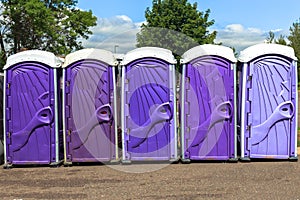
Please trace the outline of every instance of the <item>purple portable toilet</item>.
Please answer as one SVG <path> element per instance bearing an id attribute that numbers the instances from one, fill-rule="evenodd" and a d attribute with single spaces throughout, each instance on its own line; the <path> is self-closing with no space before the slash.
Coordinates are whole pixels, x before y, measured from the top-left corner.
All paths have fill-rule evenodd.
<path id="1" fill-rule="evenodd" d="M 4 68 L 4 81 L 5 85 L 4 90 L 4 122 L 5 168 L 15 165 L 40 164 L 45 164 L 58 165 L 62 157 L 61 151 L 62 149 L 62 135 L 59 131 L 61 123 L 59 123 L 59 84 L 58 69 L 61 65 L 61 61 L 52 53 L 38 50 L 30 50 L 15 54 L 9 57 Z"/>
<path id="2" fill-rule="evenodd" d="M 194 47 L 183 54 L 181 62 L 183 65 L 181 88 L 181 119 L 180 123 L 181 129 L 181 158 L 184 163 L 188 163 L 192 160 L 230 160 L 237 161 L 236 142 L 236 101 L 235 99 L 236 85 L 235 65 L 236 61 L 232 49 L 223 46 L 206 44 Z"/>
<path id="3" fill-rule="evenodd" d="M 1 109 L 0 112 L 0 121 L 1 119 L 0 126 L 0 164 L 3 164 L 4 158 L 4 152 L 3 135 L 3 109 Z M 2 73 L 0 73 L 0 97 L 3 97 L 3 88 L 4 74 Z M 3 98 L 1 98 L 0 101 L 0 108 L 3 108 Z"/>
<path id="4" fill-rule="evenodd" d="M 241 160 L 249 160 L 253 158 L 288 159 L 297 160 L 297 96 L 297 70 L 296 59 L 294 51 L 291 47 L 275 44 L 259 44 L 250 47 L 241 52 L 239 58 L 242 74 L 240 84 L 241 96 L 240 100 L 241 108 L 241 115 L 240 119 L 241 133 L 240 137 L 241 141 Z"/>
<path id="5" fill-rule="evenodd" d="M 153 47 L 142 47 L 129 52 L 125 55 L 122 64 L 122 79 L 121 110 L 122 144 L 123 150 L 122 163 L 129 163 L 132 161 L 167 161 L 174 162 L 178 160 L 177 151 L 176 118 L 176 104 L 175 65 L 176 61 L 173 56 L 171 51 L 165 49 Z"/>
<path id="6" fill-rule="evenodd" d="M 115 67 L 117 63 L 112 53 L 108 51 L 97 49 L 83 49 L 67 55 L 63 67 L 63 86 L 64 90 L 63 107 L 63 114 L 65 154 L 65 166 L 75 162 L 112 162 L 118 160 L 117 134 L 116 113 L 116 86 Z"/>

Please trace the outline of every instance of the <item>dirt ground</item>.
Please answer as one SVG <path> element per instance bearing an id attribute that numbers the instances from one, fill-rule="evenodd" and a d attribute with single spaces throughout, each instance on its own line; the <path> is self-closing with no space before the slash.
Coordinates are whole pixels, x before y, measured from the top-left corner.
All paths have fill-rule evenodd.
<path id="1" fill-rule="evenodd" d="M 278 161 L 272 162 L 226 163 L 206 163 L 178 164 L 167 165 L 159 164 L 134 164 L 127 166 L 118 165 L 118 166 L 95 165 L 52 168 L 46 167 L 0 169 L 0 186 L 1 190 L 0 199 L 99 199 L 293 199 L 295 200 L 300 199 L 300 162 Z M 140 170 L 151 170 L 151 168 L 156 170 L 144 173 L 125 173 L 124 171 L 136 172 Z M 116 166 L 118 170 L 111 168 Z"/>

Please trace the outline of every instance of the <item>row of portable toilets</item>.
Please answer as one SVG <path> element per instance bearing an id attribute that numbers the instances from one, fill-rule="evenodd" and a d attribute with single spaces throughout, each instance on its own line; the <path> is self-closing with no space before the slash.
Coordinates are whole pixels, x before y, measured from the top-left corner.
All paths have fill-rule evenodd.
<path id="1" fill-rule="evenodd" d="M 180 159 L 184 162 L 199 160 L 249 160 L 253 158 L 289 159 L 297 160 L 297 73 L 296 58 L 292 48 L 274 44 L 260 44 L 248 48 L 241 52 L 238 63 L 231 48 L 215 45 L 203 45 L 192 48 L 182 55 L 181 63 L 182 75 L 176 74 L 175 66 L 177 62 L 169 50 L 152 47 L 139 48 L 129 52 L 118 60 L 111 52 L 97 49 L 83 49 L 67 55 L 64 60 L 51 53 L 37 50 L 24 51 L 9 57 L 4 68 L 4 152 L 5 168 L 13 165 L 42 164 L 57 165 L 63 161 L 66 165 L 81 162 L 118 162 L 129 163 L 133 161 L 166 161 L 175 162 Z"/>

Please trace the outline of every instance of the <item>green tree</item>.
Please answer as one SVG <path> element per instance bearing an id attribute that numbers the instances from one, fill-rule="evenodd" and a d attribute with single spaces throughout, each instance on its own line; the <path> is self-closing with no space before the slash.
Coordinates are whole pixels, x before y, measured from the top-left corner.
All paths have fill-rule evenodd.
<path id="1" fill-rule="evenodd" d="M 289 34 L 288 39 L 290 42 L 290 46 L 294 49 L 296 56 L 298 59 L 299 61 L 300 59 L 300 24 L 299 22 L 295 22 L 295 24 L 294 22 L 290 28 L 290 36 Z"/>
<path id="2" fill-rule="evenodd" d="M 0 43 L 1 50 L 5 56 L 16 53 L 23 48 L 32 49 L 38 49 L 50 51 L 56 54 L 65 55 L 75 50 L 82 48 L 82 43 L 78 40 L 82 38 L 87 39 L 91 33 L 90 27 L 95 26 L 97 18 L 93 15 L 91 11 L 83 11 L 77 8 L 76 9 L 77 0 L 1 0 L 2 6 L 1 20 Z"/>
<path id="3" fill-rule="evenodd" d="M 197 11 L 197 3 L 191 4 L 186 0 L 153 0 L 151 9 L 148 7 L 145 12 L 146 23 L 142 24 L 141 31 L 137 35 L 137 47 L 150 46 L 162 47 L 171 50 L 176 55 L 180 55 L 190 48 L 200 44 L 204 44 L 213 43 L 217 33 L 217 31 L 209 32 L 208 28 L 214 24 L 214 20 L 209 20 L 210 9 L 203 12 Z"/>
<path id="4" fill-rule="evenodd" d="M 229 47 L 231 48 L 233 52 L 235 57 L 238 57 L 238 53 L 235 48 L 236 47 Z"/>
<path id="5" fill-rule="evenodd" d="M 274 43 L 276 44 L 287 45 L 287 43 L 285 39 L 287 37 L 281 34 L 277 40 L 275 37 L 275 36 L 274 32 L 271 31 L 270 30 L 266 39 L 267 43 Z"/>
<path id="6" fill-rule="evenodd" d="M 293 23 L 291 27 L 290 28 L 290 36 L 289 34 L 288 39 L 290 42 L 290 46 L 294 49 L 296 56 L 298 59 L 299 62 L 300 58 L 300 24 L 298 20 L 297 22 Z M 299 86 L 300 74 L 300 69 L 298 66 L 298 84 Z"/>
<path id="7" fill-rule="evenodd" d="M 287 45 L 286 39 L 285 41 L 286 36 L 282 35 L 280 35 L 278 39 L 275 40 L 275 42 L 276 44 Z"/>
<path id="8" fill-rule="evenodd" d="M 267 43 L 273 43 L 275 36 L 274 32 L 271 31 L 270 30 L 266 39 Z"/>

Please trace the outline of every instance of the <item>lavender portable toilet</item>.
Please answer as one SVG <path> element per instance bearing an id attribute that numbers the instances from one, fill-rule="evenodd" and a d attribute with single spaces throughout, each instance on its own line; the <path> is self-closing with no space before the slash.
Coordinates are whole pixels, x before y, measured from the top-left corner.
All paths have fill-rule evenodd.
<path id="1" fill-rule="evenodd" d="M 240 120 L 241 132 L 241 160 L 249 160 L 253 158 L 289 159 L 296 160 L 297 158 L 297 107 L 297 70 L 296 59 L 294 51 L 291 47 L 274 44 L 259 44 L 250 47 L 241 52 L 239 58 L 240 64 L 240 68 L 242 72 L 241 81 L 241 96 L 240 100 L 241 108 L 241 116 Z"/>
<path id="2" fill-rule="evenodd" d="M 73 162 L 103 162 L 116 161 L 118 158 L 117 135 L 117 126 L 116 122 L 117 117 L 116 106 L 116 86 L 115 67 L 117 63 L 112 53 L 108 51 L 97 49 L 83 49 L 67 55 L 63 67 L 63 85 L 64 90 L 63 107 L 65 156 L 65 164 L 67 165 Z"/>
<path id="3" fill-rule="evenodd" d="M 59 84 L 58 69 L 61 65 L 61 61 L 52 53 L 38 50 L 31 50 L 18 53 L 9 57 L 4 68 L 4 81 L 5 85 L 4 90 L 4 122 L 5 168 L 14 165 L 41 164 L 47 164 L 58 165 L 62 157 L 61 151 L 62 135 L 59 131 L 60 127 L 59 116 Z"/>
<path id="4" fill-rule="evenodd" d="M 153 47 L 143 47 L 131 51 L 126 54 L 122 62 L 122 79 L 121 112 L 122 142 L 123 150 L 122 163 L 129 163 L 132 161 L 144 161 L 148 160 L 157 161 L 169 161 L 173 162 L 178 160 L 177 151 L 176 119 L 175 72 L 175 65 L 176 61 L 173 56 L 171 51 L 165 49 Z"/>
<path id="5" fill-rule="evenodd" d="M 181 156 L 183 162 L 188 163 L 192 160 L 237 160 L 236 145 L 236 103 L 235 96 L 236 84 L 235 65 L 236 61 L 232 49 L 223 46 L 206 44 L 195 47 L 183 54 L 181 62 L 183 66 L 181 89 L 181 119 L 180 123 L 181 129 Z"/>

